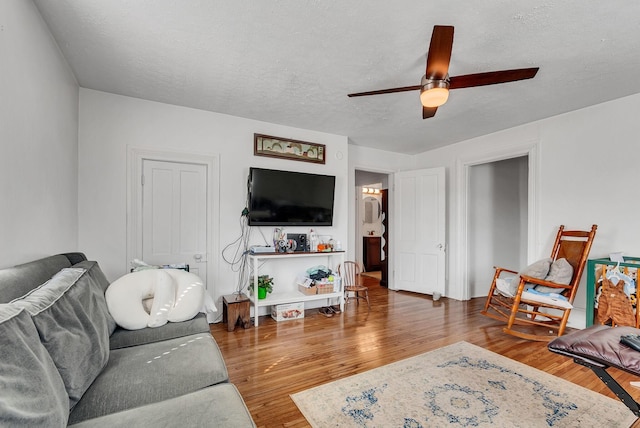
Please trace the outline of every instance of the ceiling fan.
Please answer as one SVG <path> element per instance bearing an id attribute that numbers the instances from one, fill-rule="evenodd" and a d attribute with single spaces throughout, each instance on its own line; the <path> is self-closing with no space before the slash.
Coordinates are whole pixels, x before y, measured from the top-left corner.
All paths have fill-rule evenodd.
<path id="1" fill-rule="evenodd" d="M 434 116 L 438 107 L 444 104 L 447 100 L 450 89 L 456 89 L 504 83 L 533 78 L 538 71 L 538 67 L 487 72 L 449 77 L 448 70 L 452 51 L 454 26 L 440 26 L 436 25 L 433 30 L 426 63 L 426 72 L 421 81 L 420 85 L 402 87 L 348 94 L 348 97 L 354 97 L 420 90 L 420 99 L 423 106 L 423 120 Z"/>

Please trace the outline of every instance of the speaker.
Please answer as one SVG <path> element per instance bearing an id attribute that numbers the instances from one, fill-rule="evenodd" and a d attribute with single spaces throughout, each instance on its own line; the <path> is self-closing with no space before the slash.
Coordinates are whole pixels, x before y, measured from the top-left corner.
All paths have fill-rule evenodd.
<path id="1" fill-rule="evenodd" d="M 307 235 L 305 234 L 287 234 L 287 240 L 292 240 L 296 241 L 296 247 L 295 252 L 302 252 L 309 251 L 308 245 L 307 242 Z"/>

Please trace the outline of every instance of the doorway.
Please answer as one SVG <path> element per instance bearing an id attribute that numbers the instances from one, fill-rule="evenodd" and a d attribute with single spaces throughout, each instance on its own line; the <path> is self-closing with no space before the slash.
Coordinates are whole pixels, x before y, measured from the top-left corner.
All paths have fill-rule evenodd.
<path id="1" fill-rule="evenodd" d="M 127 154 L 127 190 L 128 194 L 127 239 L 127 271 L 131 261 L 135 259 L 158 265 L 184 263 L 204 281 L 208 294 L 215 299 L 213 276 L 217 270 L 217 258 L 210 255 L 218 253 L 219 220 L 218 216 L 219 196 L 219 164 L 217 156 L 152 150 L 129 147 Z"/>
<path id="2" fill-rule="evenodd" d="M 364 268 L 364 275 L 375 278 L 385 287 L 388 283 L 388 257 L 389 227 L 388 196 L 389 178 L 388 174 L 368 171 L 355 170 L 356 199 L 355 234 L 355 258 Z"/>
<path id="3" fill-rule="evenodd" d="M 143 159 L 142 192 L 142 260 L 153 265 L 169 265 L 177 263 L 186 263 L 192 273 L 206 279 L 207 275 L 206 259 L 207 251 L 207 176 L 209 172 L 205 164 L 197 164 Z"/>
<path id="4" fill-rule="evenodd" d="M 529 156 L 519 156 L 470 166 L 468 173 L 468 214 L 467 219 L 468 241 L 469 298 L 487 296 L 494 272 L 493 266 L 502 266 L 516 270 L 526 265 L 528 248 L 529 186 Z"/>

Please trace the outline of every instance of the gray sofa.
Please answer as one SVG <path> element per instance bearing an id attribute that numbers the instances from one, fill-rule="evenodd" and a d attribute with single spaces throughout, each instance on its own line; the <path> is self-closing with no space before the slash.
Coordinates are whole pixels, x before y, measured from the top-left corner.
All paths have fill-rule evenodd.
<path id="1" fill-rule="evenodd" d="M 41 427 L 73 426 L 78 427 L 204 427 L 255 427 L 254 423 L 246 406 L 234 385 L 228 383 L 228 375 L 224 361 L 203 314 L 189 321 L 167 324 L 161 327 L 130 331 L 118 328 L 107 310 L 104 293 L 109 283 L 96 262 L 87 260 L 83 253 L 69 253 L 49 257 L 13 267 L 0 270 L 0 426 Z"/>

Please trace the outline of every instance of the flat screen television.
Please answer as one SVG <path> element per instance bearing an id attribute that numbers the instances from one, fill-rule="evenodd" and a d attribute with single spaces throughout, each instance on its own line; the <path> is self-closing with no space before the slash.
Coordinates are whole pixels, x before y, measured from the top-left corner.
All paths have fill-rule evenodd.
<path id="1" fill-rule="evenodd" d="M 248 225 L 253 226 L 331 226 L 333 222 L 334 194 L 335 190 L 335 176 L 323 175 L 257 168 L 251 167 L 248 181 L 248 194 L 249 204 Z"/>

